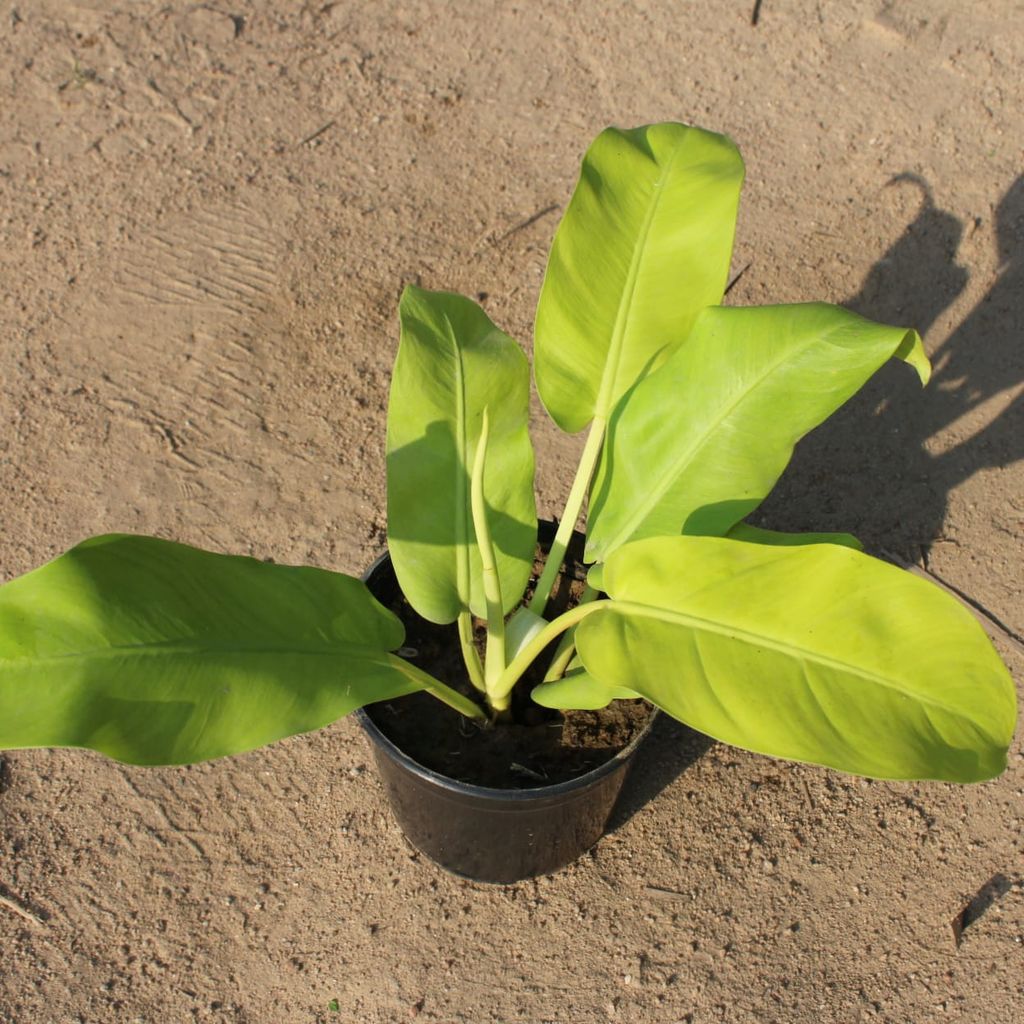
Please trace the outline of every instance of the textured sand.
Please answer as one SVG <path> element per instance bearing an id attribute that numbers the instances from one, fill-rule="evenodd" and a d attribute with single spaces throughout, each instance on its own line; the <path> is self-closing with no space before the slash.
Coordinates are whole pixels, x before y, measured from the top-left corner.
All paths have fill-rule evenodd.
<path id="1" fill-rule="evenodd" d="M 936 361 L 935 382 L 922 393 L 907 367 L 892 365 L 830 425 L 806 441 L 765 510 L 773 526 L 853 530 L 875 551 L 926 567 L 985 607 L 1005 628 L 995 639 L 1017 679 L 1024 679 L 1024 397 L 1024 11 L 1019 3 L 765 1 L 753 27 L 750 3 L 399 3 L 0 1 L 0 579 L 19 575 L 89 534 L 121 529 L 356 573 L 380 550 L 383 527 L 383 428 L 398 292 L 406 280 L 483 296 L 491 317 L 527 345 L 547 248 L 586 144 L 604 125 L 682 119 L 732 134 L 749 164 L 734 269 L 747 268 L 729 299 L 736 304 L 824 299 L 921 330 Z M 591 855 L 558 876 L 498 889 L 447 878 L 410 851 L 390 819 L 361 736 L 348 721 L 257 753 L 189 769 L 134 770 L 82 752 L 7 754 L 0 779 L 0 1022 L 89 1022 L 508 1022 L 1005 1022 L 1024 1019 L 1024 757 L 1018 737 L 1004 778 L 979 787 L 869 783 L 714 746 L 692 763 L 681 730 L 665 726 L 645 754 L 617 829 Z M 536 408 L 541 512 L 559 513 L 580 441 L 560 436 Z M 950 921 L 973 899 L 972 921 L 957 947 Z"/>

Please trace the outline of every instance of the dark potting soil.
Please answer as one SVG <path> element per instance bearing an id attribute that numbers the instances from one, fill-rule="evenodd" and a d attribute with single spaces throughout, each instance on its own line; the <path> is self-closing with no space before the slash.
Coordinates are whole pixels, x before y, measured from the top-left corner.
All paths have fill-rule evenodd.
<path id="1" fill-rule="evenodd" d="M 427 693 L 419 693 L 388 702 L 366 706 L 367 714 L 387 737 L 416 762 L 451 779 L 498 789 L 525 789 L 572 780 L 611 759 L 645 728 L 653 710 L 644 701 L 615 701 L 605 709 L 560 711 L 540 707 L 529 698 L 530 691 L 540 680 L 554 650 L 553 644 L 523 676 L 512 695 L 511 720 L 486 725 L 471 721 Z M 400 593 L 390 563 L 385 563 L 370 582 L 370 588 L 404 623 L 407 637 L 401 654 L 416 665 L 477 702 L 481 699 L 466 674 L 456 625 L 439 626 L 420 617 Z M 575 604 L 583 588 L 586 571 L 571 548 L 567 572 L 560 578 L 548 610 L 557 613 Z M 475 633 L 478 646 L 483 654 L 485 627 L 477 622 Z M 539 546 L 534 581 L 541 567 Z"/>

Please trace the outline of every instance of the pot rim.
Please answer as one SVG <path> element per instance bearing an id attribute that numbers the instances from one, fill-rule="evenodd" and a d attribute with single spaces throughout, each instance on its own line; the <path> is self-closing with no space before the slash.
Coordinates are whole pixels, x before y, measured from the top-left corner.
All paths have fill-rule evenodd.
<path id="1" fill-rule="evenodd" d="M 569 795 L 577 791 L 583 791 L 631 759 L 640 745 L 649 734 L 660 710 L 647 702 L 652 710 L 646 724 L 627 745 L 606 761 L 587 772 L 574 778 L 562 782 L 525 788 L 507 789 L 484 786 L 453 779 L 422 765 L 407 754 L 382 732 L 363 707 L 352 713 L 371 741 L 391 758 L 411 773 L 437 787 L 454 793 L 509 802 L 528 802 Z"/>

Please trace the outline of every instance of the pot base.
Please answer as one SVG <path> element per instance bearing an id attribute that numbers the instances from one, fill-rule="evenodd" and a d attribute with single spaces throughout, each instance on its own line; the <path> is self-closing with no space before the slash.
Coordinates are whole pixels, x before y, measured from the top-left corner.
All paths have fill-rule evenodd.
<path id="1" fill-rule="evenodd" d="M 589 850 L 603 834 L 627 774 L 631 759 L 651 724 L 615 757 L 575 780 L 531 789 L 499 790 L 454 781 L 418 765 L 388 740 L 363 710 L 357 716 L 371 743 L 377 767 L 398 823 L 413 846 L 450 873 L 472 881 L 506 884 L 559 870 Z"/>

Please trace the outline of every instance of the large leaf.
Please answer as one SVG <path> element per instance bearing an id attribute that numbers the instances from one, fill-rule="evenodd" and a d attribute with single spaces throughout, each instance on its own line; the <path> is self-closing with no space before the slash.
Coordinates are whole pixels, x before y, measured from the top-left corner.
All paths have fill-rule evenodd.
<path id="1" fill-rule="evenodd" d="M 588 672 L 607 683 L 629 686 L 679 720 L 718 739 L 765 754 L 811 762 L 873 777 L 980 781 L 1002 772 L 1015 723 L 1016 699 L 1012 681 L 976 620 L 956 601 L 926 581 L 841 546 L 771 547 L 718 538 L 681 536 L 640 541 L 617 550 L 603 566 L 602 585 L 613 600 L 600 603 L 576 628 L 577 649 Z"/>
<path id="2" fill-rule="evenodd" d="M 533 487 L 534 459 L 528 434 L 529 370 L 525 355 L 515 342 L 495 327 L 481 308 L 462 296 L 407 287 L 400 302 L 401 338 L 390 393 L 387 440 L 388 545 L 402 590 L 421 616 L 438 623 L 452 622 L 465 608 L 482 617 L 487 611 L 471 509 L 470 478 L 484 410 L 488 408 L 490 425 L 484 489 L 505 613 L 520 600 L 532 567 L 536 533 L 536 517 Z"/>
<path id="3" fill-rule="evenodd" d="M 728 273 L 744 166 L 734 143 L 724 137 L 680 124 L 662 123 L 625 131 L 611 128 L 599 134 L 584 157 L 580 178 L 553 242 L 536 316 L 535 351 L 537 389 L 546 408 L 561 428 L 572 433 L 584 429 L 594 416 L 607 417 L 623 392 L 686 337 L 700 308 L 721 301 Z"/>
<path id="4" fill-rule="evenodd" d="M 424 688 L 415 668 L 387 652 L 403 643 L 404 630 L 398 619 L 376 602 L 360 580 L 318 569 L 282 566 L 243 557 L 220 555 L 153 538 L 110 535 L 90 539 L 48 564 L 0 587 L 0 747 L 68 746 L 93 748 L 119 760 L 141 764 L 188 763 L 248 750 L 289 735 L 318 728 L 366 703 L 396 697 Z"/>
<path id="5" fill-rule="evenodd" d="M 926 383 L 930 369 L 917 332 L 875 323 L 840 307 L 815 303 L 749 308 L 709 307 L 698 316 L 691 334 L 662 368 L 638 384 L 616 408 L 592 493 L 588 523 L 587 561 L 600 561 L 628 540 L 682 533 L 722 535 L 762 502 L 790 460 L 796 442 L 851 397 L 884 362 L 894 355 L 912 364 Z"/>

